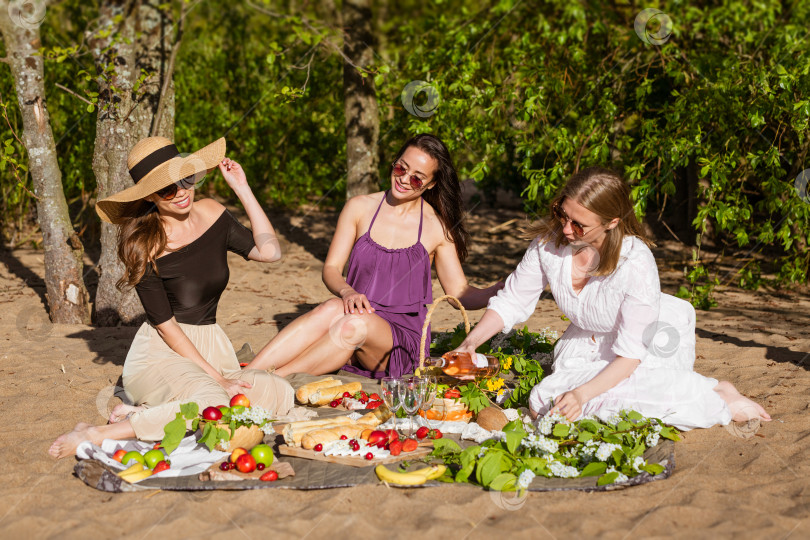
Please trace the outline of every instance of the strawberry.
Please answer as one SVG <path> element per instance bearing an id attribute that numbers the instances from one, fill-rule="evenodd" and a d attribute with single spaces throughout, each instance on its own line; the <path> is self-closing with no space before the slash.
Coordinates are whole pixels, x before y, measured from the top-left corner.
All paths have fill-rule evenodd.
<path id="1" fill-rule="evenodd" d="M 276 481 L 278 478 L 278 474 L 274 469 L 263 474 L 260 478 L 261 481 Z"/>
<path id="2" fill-rule="evenodd" d="M 428 436 L 431 439 L 441 439 L 443 436 L 442 432 L 438 429 L 433 429 L 429 431 Z"/>
<path id="3" fill-rule="evenodd" d="M 366 408 L 369 409 L 375 409 L 379 407 L 382 403 L 382 401 L 378 401 L 372 401 L 367 404 Z"/>
<path id="4" fill-rule="evenodd" d="M 450 389 L 445 392 L 444 397 L 448 399 L 456 399 L 461 397 L 461 395 L 459 390 L 455 388 L 451 389 Z"/>
<path id="5" fill-rule="evenodd" d="M 373 401 L 382 401 L 382 398 L 377 393 L 373 393 L 369 395 L 369 399 Z"/>
<path id="6" fill-rule="evenodd" d="M 389 445 L 389 450 L 392 456 L 398 456 L 402 452 L 403 446 L 403 442 L 398 440 L 393 440 Z"/>
<path id="7" fill-rule="evenodd" d="M 429 428 L 425 426 L 423 426 L 418 429 L 416 433 L 416 437 L 421 440 L 428 436 L 429 432 Z"/>
<path id="8" fill-rule="evenodd" d="M 414 439 L 406 439 L 401 443 L 403 444 L 402 449 L 403 452 L 411 452 L 417 449 L 418 447 L 418 442 Z"/>
<path id="9" fill-rule="evenodd" d="M 399 440 L 399 436 L 396 430 L 392 429 L 390 429 L 386 431 L 388 437 L 387 441 L 390 445 L 391 442 L 397 441 Z"/>
<path id="10" fill-rule="evenodd" d="M 368 396 L 366 392 L 362 391 L 359 391 L 354 394 L 354 398 L 362 402 L 364 402 L 368 400 Z"/>

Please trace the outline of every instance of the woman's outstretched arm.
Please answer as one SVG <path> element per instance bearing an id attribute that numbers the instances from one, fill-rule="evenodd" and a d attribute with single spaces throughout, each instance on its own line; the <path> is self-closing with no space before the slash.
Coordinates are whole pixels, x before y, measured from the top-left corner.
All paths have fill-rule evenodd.
<path id="1" fill-rule="evenodd" d="M 490 298 L 503 288 L 504 284 L 501 280 L 489 287 L 480 288 L 470 285 L 460 263 L 454 244 L 446 239 L 435 250 L 435 262 L 437 275 L 444 291 L 448 294 L 457 297 L 466 309 L 480 309 L 485 307 Z"/>
<path id="2" fill-rule="evenodd" d="M 225 180 L 241 201 L 249 218 L 253 235 L 255 246 L 249 253 L 248 258 L 255 261 L 264 262 L 274 262 L 280 260 L 282 255 L 280 244 L 273 227 L 247 182 L 244 171 L 238 163 L 226 157 L 218 166 Z"/>

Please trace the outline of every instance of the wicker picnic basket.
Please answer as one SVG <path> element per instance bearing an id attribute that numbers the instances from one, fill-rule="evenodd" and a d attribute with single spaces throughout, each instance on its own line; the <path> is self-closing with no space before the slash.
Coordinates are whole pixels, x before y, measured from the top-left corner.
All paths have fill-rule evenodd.
<path id="1" fill-rule="evenodd" d="M 457 399 L 436 398 L 430 410 L 425 411 L 421 409 L 417 413 L 428 420 L 469 422 L 473 415 L 466 405 Z M 427 330 L 434 310 L 442 300 L 452 301 L 458 306 L 463 318 L 466 334 L 470 333 L 470 325 L 468 316 L 465 309 L 459 300 L 451 295 L 443 295 L 435 300 L 428 309 L 422 330 L 419 352 L 419 367 L 417 373 L 424 374 L 425 349 L 427 338 Z M 442 374 L 436 376 L 438 381 L 453 384 L 458 383 L 457 379 Z"/>

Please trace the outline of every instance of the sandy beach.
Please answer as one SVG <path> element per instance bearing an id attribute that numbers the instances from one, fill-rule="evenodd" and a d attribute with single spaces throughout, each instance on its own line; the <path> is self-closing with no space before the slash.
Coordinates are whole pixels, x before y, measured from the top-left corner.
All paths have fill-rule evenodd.
<path id="1" fill-rule="evenodd" d="M 115 385 L 119 385 L 122 365 L 136 327 L 100 328 L 49 324 L 45 307 L 42 253 L 28 249 L 0 253 L 0 358 L 0 405 L 5 412 L 0 437 L 0 466 L 4 479 L 0 502 L 0 534 L 5 538 L 193 538 L 224 534 L 231 538 L 365 538 L 382 534 L 402 537 L 427 534 L 434 538 L 579 538 L 583 537 L 810 538 L 810 355 L 810 295 L 807 290 L 752 292 L 720 287 L 717 308 L 698 312 L 696 370 L 705 375 L 733 382 L 743 394 L 763 404 L 774 419 L 748 439 L 723 426 L 689 432 L 675 445 L 676 469 L 669 479 L 611 493 L 554 492 L 530 494 L 524 501 L 466 486 L 403 490 L 377 486 L 303 492 L 275 489 L 242 492 L 111 494 L 94 490 L 72 475 L 75 458 L 53 461 L 46 452 L 53 439 L 79 422 L 104 423 Z M 336 213 L 269 214 L 283 238 L 284 259 L 271 265 L 254 264 L 230 254 L 231 281 L 220 303 L 218 321 L 237 348 L 247 341 L 256 351 L 285 324 L 331 296 L 321 281 L 321 268 L 337 217 Z M 474 211 L 469 220 L 474 239 L 465 269 L 473 285 L 487 285 L 504 278 L 518 262 L 528 242 L 518 239 L 513 225 L 495 228 L 524 214 L 514 209 Z M 659 239 L 657 254 L 663 291 L 675 293 L 691 251 L 674 241 Z M 533 329 L 548 327 L 562 332 L 567 325 L 547 292 L 527 324 Z M 434 315 L 434 330 L 450 329 L 460 321 L 460 315 L 447 304 Z M 723 266 L 729 271 L 737 264 L 729 258 Z M 442 293 L 434 278 L 434 297 Z M 471 312 L 474 322 L 484 313 Z M 86 256 L 88 270 L 94 258 Z"/>

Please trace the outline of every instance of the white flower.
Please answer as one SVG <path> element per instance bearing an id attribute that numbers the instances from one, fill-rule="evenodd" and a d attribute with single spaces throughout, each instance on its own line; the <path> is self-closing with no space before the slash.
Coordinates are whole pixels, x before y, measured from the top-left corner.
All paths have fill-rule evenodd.
<path id="1" fill-rule="evenodd" d="M 651 433 L 646 436 L 646 437 L 645 441 L 647 446 L 651 448 L 657 445 L 659 441 L 660 435 L 657 433 Z"/>
<path id="2" fill-rule="evenodd" d="M 483 457 L 486 452 L 489 448 L 490 447 L 482 447 L 477 456 L 479 459 Z"/>
<path id="3" fill-rule="evenodd" d="M 225 451 L 229 450 L 230 442 L 229 440 L 221 440 L 220 443 L 219 443 L 223 450 L 224 451 Z"/>
<path id="4" fill-rule="evenodd" d="M 613 424 L 613 425 L 617 424 L 622 421 L 622 419 L 619 414 L 615 413 L 613 413 L 606 419 L 605 420 L 606 423 Z"/>
<path id="5" fill-rule="evenodd" d="M 526 468 L 519 476 L 517 482 L 517 487 L 522 490 L 527 489 L 536 475 L 530 470 Z"/>
<path id="6" fill-rule="evenodd" d="M 579 476 L 579 472 L 576 467 L 564 465 L 564 464 L 555 460 L 548 463 L 548 467 L 552 475 L 556 477 L 563 478 L 573 478 Z"/>
<path id="7" fill-rule="evenodd" d="M 617 444 L 607 443 L 600 443 L 598 448 L 596 452 L 596 458 L 600 461 L 607 461 L 615 450 L 620 450 L 621 446 Z"/>
<path id="8" fill-rule="evenodd" d="M 619 483 L 624 482 L 628 480 L 628 477 L 624 474 L 616 470 L 615 467 L 611 466 L 606 469 L 606 474 L 614 472 L 618 472 L 618 476 L 614 481 L 614 483 Z"/>
<path id="9" fill-rule="evenodd" d="M 544 453 L 552 454 L 557 452 L 559 448 L 558 443 L 552 439 L 548 439 L 542 435 L 530 434 L 525 437 L 521 443 L 524 446 L 528 448 L 538 450 Z"/>
<path id="10" fill-rule="evenodd" d="M 632 464 L 633 469 L 637 472 L 639 473 L 643 472 L 640 467 L 646 466 L 647 462 L 640 456 L 636 456 Z"/>

